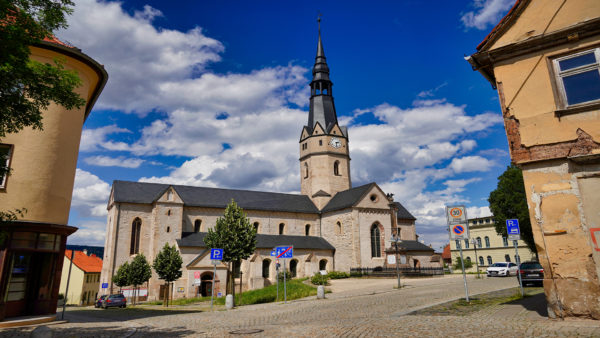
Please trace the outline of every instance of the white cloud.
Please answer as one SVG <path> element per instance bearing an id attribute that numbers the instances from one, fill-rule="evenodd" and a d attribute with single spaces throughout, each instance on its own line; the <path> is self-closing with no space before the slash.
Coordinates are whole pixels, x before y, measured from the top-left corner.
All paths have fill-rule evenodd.
<path id="1" fill-rule="evenodd" d="M 103 181 L 97 176 L 91 173 L 77 168 L 76 173 L 72 201 L 72 207 L 79 211 L 83 216 L 106 216 L 108 212 L 106 208 L 111 189 L 109 184 Z"/>
<path id="2" fill-rule="evenodd" d="M 78 229 L 77 231 L 68 237 L 68 244 L 78 245 L 105 246 L 106 224 L 98 221 L 89 221 L 89 220 L 77 225 Z"/>
<path id="3" fill-rule="evenodd" d="M 468 207 L 467 210 L 467 215 L 469 218 L 473 218 L 486 217 L 492 216 L 492 214 L 489 208 L 489 206 L 485 206 L 479 207 L 473 206 L 475 207 Z"/>
<path id="4" fill-rule="evenodd" d="M 93 157 L 88 157 L 84 159 L 85 163 L 92 166 L 117 167 L 130 168 L 138 168 L 141 164 L 145 162 L 143 159 L 135 158 L 128 158 L 121 156 L 115 158 L 107 156 L 91 156 Z"/>
<path id="5" fill-rule="evenodd" d="M 457 173 L 469 172 L 484 171 L 488 171 L 496 164 L 492 161 L 487 159 L 480 156 L 467 156 L 460 158 L 454 158 L 449 166 L 451 168 Z"/>
<path id="6" fill-rule="evenodd" d="M 512 7 L 516 0 L 474 0 L 472 5 L 476 10 L 465 13 L 461 18 L 463 25 L 467 28 L 476 28 L 480 30 L 486 29 L 488 26 L 495 25 L 499 22 L 504 14 Z"/>
<path id="7" fill-rule="evenodd" d="M 111 134 L 122 133 L 132 133 L 128 129 L 120 128 L 116 125 L 109 125 L 107 126 L 101 127 L 94 129 L 84 129 L 82 133 L 82 137 L 80 143 L 80 151 L 84 152 L 95 151 L 99 150 L 102 148 L 106 148 L 107 142 L 106 137 Z"/>

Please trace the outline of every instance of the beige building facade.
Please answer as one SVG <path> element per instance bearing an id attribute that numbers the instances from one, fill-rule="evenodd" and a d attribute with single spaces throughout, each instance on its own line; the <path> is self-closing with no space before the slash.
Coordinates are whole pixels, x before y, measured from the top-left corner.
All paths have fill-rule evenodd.
<path id="1" fill-rule="evenodd" d="M 66 298 L 66 304 L 73 305 L 93 305 L 98 296 L 98 292 L 100 284 L 100 274 L 102 266 L 102 260 L 93 254 L 88 255 L 87 251 L 78 251 L 66 250 L 65 253 L 60 286 L 60 293 Z M 68 293 L 67 290 L 67 282 L 68 284 Z"/>
<path id="2" fill-rule="evenodd" d="M 468 219 L 470 236 L 470 240 L 460 240 L 460 245 L 462 249 L 465 261 L 471 261 L 473 265 L 467 272 L 476 272 L 479 264 L 480 272 L 485 273 L 486 268 L 494 263 L 501 262 L 510 262 L 517 263 L 517 255 L 515 250 L 514 241 L 509 241 L 507 238 L 497 234 L 495 228 L 495 222 L 493 216 L 487 217 Z M 535 255 L 522 240 L 517 240 L 517 247 L 519 258 L 519 262 L 537 260 Z M 453 263 L 460 257 L 457 240 L 450 242 L 450 250 Z M 454 269 L 453 273 L 461 273 L 463 271 Z"/>
<path id="3" fill-rule="evenodd" d="M 545 271 L 544 287 L 551 315 L 561 317 L 578 316 L 600 319 L 600 134 L 600 1 L 594 0 L 555 1 L 532 0 L 520 0 L 477 48 L 478 52 L 469 57 L 470 63 L 498 90 L 512 161 L 522 168 L 533 233 L 540 261 Z"/>
<path id="4" fill-rule="evenodd" d="M 384 266 L 392 234 L 398 233 L 406 243 L 412 243 L 411 250 L 420 250 L 421 255 L 434 254 L 432 249 L 416 241 L 415 219 L 400 203 L 394 202 L 375 182 L 352 188 L 350 173 L 349 141 L 347 128 L 338 124 L 332 93 L 332 85 L 320 35 L 313 74 L 308 124 L 301 129 L 299 166 L 301 174 L 300 194 L 292 194 L 119 181 L 114 181 L 108 205 L 107 233 L 101 283 L 108 283 L 110 288 L 98 290 L 102 294 L 115 291 L 111 278 L 120 265 L 142 252 L 151 262 L 165 243 L 176 244 L 183 258 L 183 276 L 174 283 L 173 294 L 174 298 L 223 293 L 226 275 L 226 265 L 217 265 L 214 287 L 212 283 L 213 271 L 208 249 L 203 241 L 207 231 L 215 226 L 218 218 L 223 215 L 226 205 L 233 199 L 241 207 L 257 230 L 257 247 L 254 254 L 235 268 L 235 284 L 245 289 L 257 289 L 276 282 L 275 258 L 270 255 L 275 246 L 293 245 L 294 258 L 285 262 L 290 273 L 297 277 L 309 277 L 320 271 L 348 271 L 352 268 L 375 268 Z M 161 297 L 162 283 L 154 273 L 148 284 L 148 296 L 151 300 Z M 432 264 L 442 265 L 423 258 L 422 267 Z"/>

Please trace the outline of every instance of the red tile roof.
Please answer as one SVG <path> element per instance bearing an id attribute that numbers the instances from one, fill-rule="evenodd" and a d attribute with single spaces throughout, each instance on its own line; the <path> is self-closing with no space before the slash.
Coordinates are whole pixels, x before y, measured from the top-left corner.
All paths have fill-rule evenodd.
<path id="1" fill-rule="evenodd" d="M 75 251 L 74 259 L 73 260 L 73 264 L 75 265 L 85 272 L 90 273 L 97 273 L 101 272 L 103 260 L 93 254 L 89 256 L 82 251 Z M 71 250 L 65 250 L 65 255 L 70 261 L 71 257 Z"/>
<path id="2" fill-rule="evenodd" d="M 513 6 L 510 10 L 502 19 L 492 30 L 476 48 L 479 52 L 487 43 L 496 38 L 497 34 L 509 22 L 513 17 L 513 15 L 522 3 L 525 7 L 529 1 L 525 0 L 517 0 Z"/>
<path id="3" fill-rule="evenodd" d="M 451 257 L 450 245 L 448 243 L 444 248 L 443 250 L 442 257 L 444 259 L 450 259 Z"/>
<path id="4" fill-rule="evenodd" d="M 70 48 L 75 48 L 75 47 L 67 43 L 60 41 L 57 37 L 53 36 L 49 37 L 47 37 L 42 40 L 48 42 L 49 42 L 64 46 Z"/>

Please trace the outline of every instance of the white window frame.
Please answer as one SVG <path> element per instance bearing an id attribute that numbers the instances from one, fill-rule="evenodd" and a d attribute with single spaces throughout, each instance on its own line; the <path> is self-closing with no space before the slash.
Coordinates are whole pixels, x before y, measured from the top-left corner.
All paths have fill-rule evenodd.
<path id="1" fill-rule="evenodd" d="M 570 76 L 591 71 L 595 69 L 600 73 L 600 47 L 598 47 L 552 59 L 554 74 L 559 96 L 559 108 L 563 109 L 588 105 L 595 103 L 600 103 L 600 98 L 593 100 L 569 105 L 566 92 L 564 85 L 563 77 Z M 559 63 L 561 61 L 577 57 L 585 54 L 588 54 L 592 51 L 596 59 L 596 64 L 582 66 L 564 71 L 561 71 Z"/>
<path id="2" fill-rule="evenodd" d="M 12 158 L 13 146 L 9 144 L 0 144 L 0 147 L 9 149 L 8 150 L 8 151 L 5 165 L 8 170 L 10 170 L 11 158 Z M 8 172 L 2 176 L 0 180 L 0 189 L 2 189 L 6 188 L 6 184 L 8 177 Z"/>

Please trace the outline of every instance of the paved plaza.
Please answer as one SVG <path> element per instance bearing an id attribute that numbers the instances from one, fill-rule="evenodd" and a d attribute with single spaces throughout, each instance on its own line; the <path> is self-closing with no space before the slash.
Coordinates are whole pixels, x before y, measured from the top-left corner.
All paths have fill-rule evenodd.
<path id="1" fill-rule="evenodd" d="M 429 279 L 404 279 L 402 290 L 394 289 L 396 279 L 349 279 L 333 281 L 332 292 L 326 300 L 318 300 L 314 297 L 283 303 L 243 306 L 227 312 L 221 308 L 212 312 L 205 306 L 189 306 L 173 308 L 169 310 L 127 309 L 68 309 L 66 317 L 68 323 L 50 325 L 36 328 L 24 328 L 0 331 L 1 336 L 29 337 L 33 333 L 43 336 L 64 337 L 191 337 L 249 336 L 343 336 L 347 337 L 398 336 L 440 337 L 445 336 L 498 336 L 519 337 L 523 336 L 600 337 L 600 326 L 597 321 L 585 320 L 553 320 L 546 317 L 543 294 L 512 303 L 490 306 L 466 316 L 409 315 L 410 312 L 433 305 L 464 297 L 462 276 L 447 276 Z M 479 280 L 469 275 L 468 285 L 471 295 L 500 290 L 517 286 L 516 278 L 484 278 Z"/>

